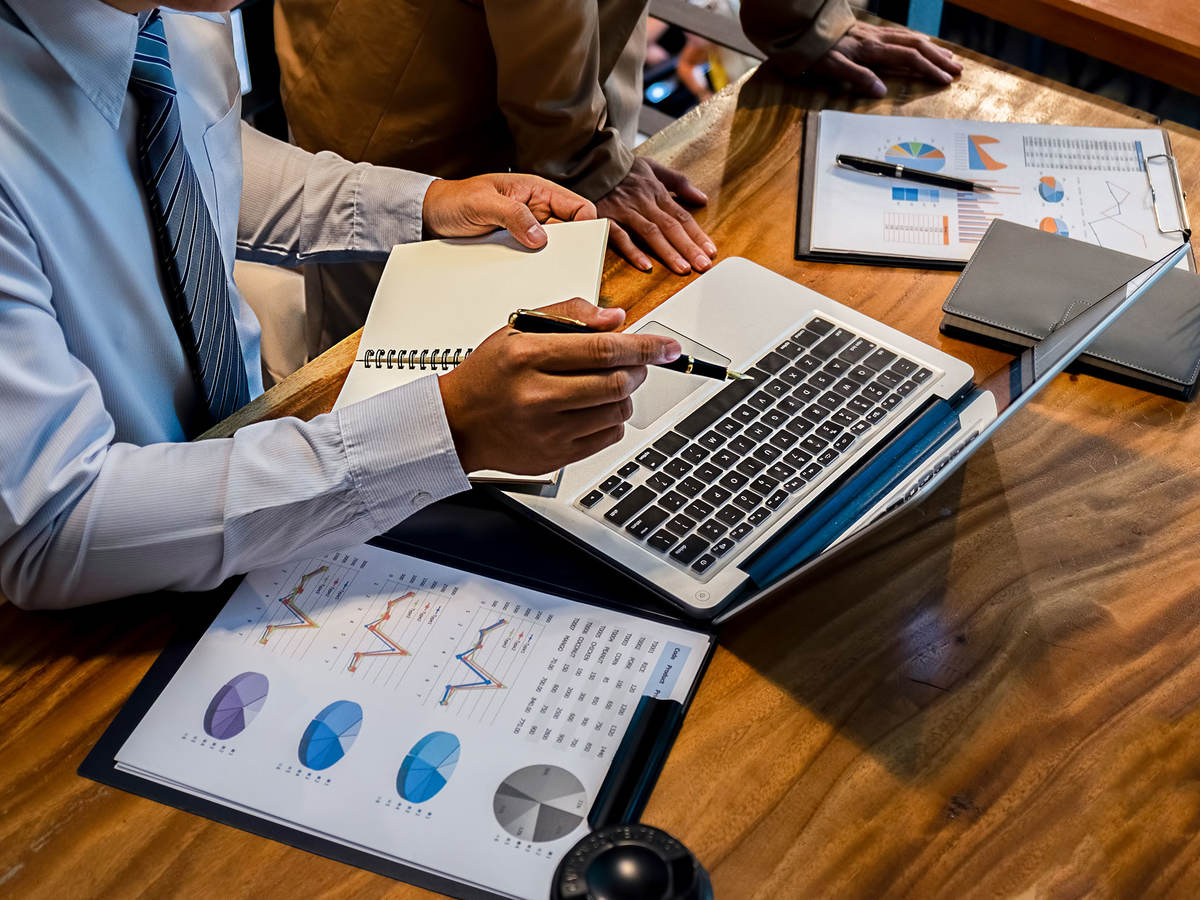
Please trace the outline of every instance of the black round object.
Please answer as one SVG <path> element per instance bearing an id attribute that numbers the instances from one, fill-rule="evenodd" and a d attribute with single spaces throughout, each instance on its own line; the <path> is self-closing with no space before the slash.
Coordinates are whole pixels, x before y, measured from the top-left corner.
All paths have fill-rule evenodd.
<path id="1" fill-rule="evenodd" d="M 707 873 L 685 846 L 665 832 L 650 826 L 632 824 L 611 826 L 593 832 L 578 842 L 563 858 L 556 869 L 549 900 L 712 900 L 713 892 Z"/>

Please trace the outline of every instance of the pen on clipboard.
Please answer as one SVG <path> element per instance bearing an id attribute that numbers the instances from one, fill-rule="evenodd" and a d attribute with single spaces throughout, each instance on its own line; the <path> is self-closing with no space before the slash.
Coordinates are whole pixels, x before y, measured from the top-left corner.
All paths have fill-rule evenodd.
<path id="1" fill-rule="evenodd" d="M 993 187 L 963 179 L 927 172 L 916 168 L 844 154 L 838 154 L 835 159 L 838 166 L 862 173 L 876 176 L 893 178 L 961 191 L 980 192 L 993 192 Z"/>
<path id="2" fill-rule="evenodd" d="M 534 310 L 520 309 L 510 315 L 508 325 L 518 331 L 533 333 L 594 333 L 598 331 L 577 320 Z M 689 355 L 682 355 L 674 361 L 667 363 L 655 364 L 660 368 L 721 380 L 754 380 L 753 377 L 704 360 L 697 359 Z"/>

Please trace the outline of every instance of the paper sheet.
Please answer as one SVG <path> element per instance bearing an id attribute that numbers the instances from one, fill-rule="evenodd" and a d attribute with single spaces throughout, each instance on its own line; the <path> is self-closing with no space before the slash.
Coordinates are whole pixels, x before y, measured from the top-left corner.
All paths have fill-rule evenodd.
<path id="1" fill-rule="evenodd" d="M 1179 244 L 1180 234 L 1160 234 L 1156 224 L 1148 175 L 1158 194 L 1158 209 L 1165 228 L 1178 227 L 1179 217 L 1167 162 L 1158 156 L 1167 152 L 1160 129 L 1099 128 L 986 122 L 856 114 L 828 110 L 821 112 L 812 220 L 812 250 L 855 252 L 915 258 L 967 260 L 993 218 L 1002 218 L 1149 259 L 1158 259 Z M 961 192 L 850 171 L 834 164 L 837 153 L 871 158 L 988 184 L 996 193 Z"/>
<path id="2" fill-rule="evenodd" d="M 684 701 L 697 677 L 710 640 L 707 635 L 574 602 L 365 545 L 249 574 L 117 755 L 118 768 L 344 844 L 515 897 L 543 899 L 560 856 L 587 832 L 586 818 L 639 699 L 645 692 Z"/>

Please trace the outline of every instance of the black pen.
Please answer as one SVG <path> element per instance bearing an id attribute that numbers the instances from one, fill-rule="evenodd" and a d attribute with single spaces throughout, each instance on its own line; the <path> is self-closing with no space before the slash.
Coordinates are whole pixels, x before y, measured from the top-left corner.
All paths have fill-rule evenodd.
<path id="1" fill-rule="evenodd" d="M 510 315 L 508 325 L 518 331 L 533 333 L 596 333 L 597 330 L 575 319 L 546 313 L 535 310 L 520 309 Z M 658 367 L 720 380 L 754 380 L 751 376 L 687 355 L 682 355 L 672 362 L 656 364 Z"/>
<path id="2" fill-rule="evenodd" d="M 837 154 L 836 161 L 838 166 L 871 175 L 894 178 L 962 191 L 979 192 L 991 192 L 995 190 L 989 186 L 963 179 L 931 173 L 917 168 L 843 154 Z"/>

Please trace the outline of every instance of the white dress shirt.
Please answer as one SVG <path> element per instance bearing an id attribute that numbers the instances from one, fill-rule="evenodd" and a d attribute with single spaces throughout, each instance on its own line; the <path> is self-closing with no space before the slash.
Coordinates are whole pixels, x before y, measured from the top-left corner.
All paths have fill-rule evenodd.
<path id="1" fill-rule="evenodd" d="M 23 607 L 61 607 L 159 589 L 204 590 L 237 573 L 316 551 L 354 544 L 383 531 L 432 501 L 467 488 L 433 376 L 309 422 L 286 418 L 243 428 L 231 439 L 186 443 L 182 423 L 204 398 L 197 393 L 163 296 L 151 226 L 135 159 L 136 101 L 127 90 L 139 20 L 96 0 L 0 0 L 0 592 Z M 221 243 L 227 273 L 237 257 L 290 264 L 313 260 L 383 258 L 394 243 L 419 240 L 427 176 L 348 162 L 330 153 L 308 154 L 243 126 L 228 17 L 163 12 L 184 138 Z M 228 285 L 252 396 L 261 392 L 258 322 L 229 277 Z"/>

